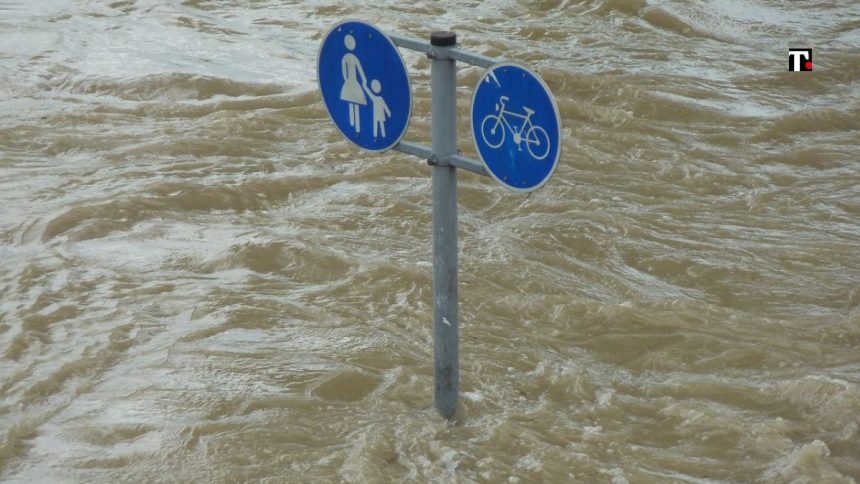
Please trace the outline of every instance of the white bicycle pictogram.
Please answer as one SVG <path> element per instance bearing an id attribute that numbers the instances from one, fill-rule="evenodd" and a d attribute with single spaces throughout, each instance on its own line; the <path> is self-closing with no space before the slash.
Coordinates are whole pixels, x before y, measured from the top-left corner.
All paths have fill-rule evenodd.
<path id="1" fill-rule="evenodd" d="M 488 146 L 493 149 L 498 148 L 503 144 L 506 134 L 505 126 L 510 131 L 520 152 L 522 148 L 522 143 L 525 142 L 526 148 L 535 160 L 541 160 L 546 158 L 550 151 L 550 141 L 546 130 L 541 126 L 533 124 L 531 118 L 535 111 L 525 106 L 523 108 L 525 115 L 505 110 L 505 103 L 510 99 L 506 96 L 501 96 L 499 101 L 496 105 L 496 113 L 487 115 L 481 123 L 481 135 Z M 515 117 L 523 120 L 518 130 L 509 122 L 508 117 Z"/>

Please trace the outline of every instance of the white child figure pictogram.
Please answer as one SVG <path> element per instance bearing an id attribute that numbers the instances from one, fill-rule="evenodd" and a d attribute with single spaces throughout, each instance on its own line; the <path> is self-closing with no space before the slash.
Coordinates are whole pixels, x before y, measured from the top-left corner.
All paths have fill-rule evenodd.
<path id="1" fill-rule="evenodd" d="M 373 128 L 373 136 L 378 138 L 378 131 L 381 131 L 381 136 L 385 138 L 385 121 L 391 117 L 391 112 L 386 102 L 380 94 L 382 86 L 378 79 L 371 80 L 370 89 L 366 92 L 372 104 Z"/>

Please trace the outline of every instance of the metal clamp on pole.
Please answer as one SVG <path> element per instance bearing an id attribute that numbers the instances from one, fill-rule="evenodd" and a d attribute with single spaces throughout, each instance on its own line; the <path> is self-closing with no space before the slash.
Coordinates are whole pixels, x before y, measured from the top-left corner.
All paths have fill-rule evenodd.
<path id="1" fill-rule="evenodd" d="M 433 280 L 434 370 L 435 377 L 434 402 L 436 408 L 443 417 L 450 418 L 455 411 L 459 390 L 458 276 L 457 209 L 457 170 L 453 165 L 432 165 L 433 219 Z M 456 62 L 446 55 L 438 55 L 431 59 L 431 92 L 432 156 L 438 160 L 457 155 Z M 431 33 L 431 43 L 433 51 L 442 54 L 456 45 L 456 33 L 443 31 Z"/>
<path id="2" fill-rule="evenodd" d="M 393 42 L 397 46 L 420 52 L 424 52 L 428 58 L 447 58 L 466 63 L 475 66 L 487 68 L 501 62 L 506 62 L 504 58 L 493 58 L 480 54 L 464 50 L 458 47 L 452 46 L 441 51 L 434 49 L 432 45 L 420 39 L 393 34 L 389 34 L 389 37 Z"/>
<path id="3" fill-rule="evenodd" d="M 434 156 L 431 148 L 422 144 L 406 141 L 400 141 L 393 149 L 397 151 L 419 157 L 427 161 L 427 164 L 431 166 L 438 165 L 451 165 L 474 173 L 480 175 L 489 176 L 485 168 L 480 162 L 458 154 L 452 155 L 441 160 L 436 156 Z"/>

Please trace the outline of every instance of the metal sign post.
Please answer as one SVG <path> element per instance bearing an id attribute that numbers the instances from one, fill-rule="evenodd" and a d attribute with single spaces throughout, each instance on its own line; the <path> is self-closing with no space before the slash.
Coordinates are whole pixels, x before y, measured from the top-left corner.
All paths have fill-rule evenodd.
<path id="1" fill-rule="evenodd" d="M 435 406 L 444 417 L 452 416 L 456 406 L 459 389 L 458 273 L 457 202 L 457 174 L 455 166 L 435 164 L 432 169 L 433 223 L 433 293 Z M 445 53 L 456 44 L 456 35 L 452 32 L 435 32 L 430 36 L 434 52 L 431 63 L 431 95 L 432 149 L 435 156 L 441 158 L 457 154 L 456 77 L 456 60 L 447 57 Z"/>
<path id="2" fill-rule="evenodd" d="M 510 189 L 522 192 L 538 189 L 552 176 L 560 155 L 559 135 L 561 128 L 557 108 L 545 84 L 537 75 L 521 67 L 460 49 L 456 45 L 456 33 L 444 31 L 432 33 L 429 43 L 418 39 L 385 34 L 374 26 L 360 21 L 345 21 L 335 25 L 323 39 L 318 60 L 318 80 L 328 113 L 345 138 L 364 149 L 375 152 L 392 149 L 426 159 L 432 167 L 433 220 L 434 407 L 448 419 L 455 413 L 459 391 L 458 260 L 457 221 L 457 168 L 494 178 Z M 389 44 L 425 53 L 431 60 L 431 101 L 432 147 L 401 140 L 411 115 L 411 93 L 404 93 L 409 87 L 408 75 L 398 54 L 389 52 Z M 479 124 L 485 133 L 473 131 L 481 162 L 457 154 L 456 60 L 489 69 L 479 82 L 473 102 L 472 117 L 478 113 L 489 121 Z M 485 99 L 505 94 L 503 104 L 490 109 Z M 498 85 L 494 90 L 480 89 L 488 76 Z M 503 68 L 496 73 L 493 66 Z"/>

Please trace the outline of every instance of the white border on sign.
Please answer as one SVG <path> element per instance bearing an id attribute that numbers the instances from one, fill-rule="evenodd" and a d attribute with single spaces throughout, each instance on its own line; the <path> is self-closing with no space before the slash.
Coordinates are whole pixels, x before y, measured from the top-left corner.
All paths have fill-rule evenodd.
<path id="1" fill-rule="evenodd" d="M 544 186 L 549 180 L 557 169 L 562 151 L 562 145 L 561 141 L 562 133 L 562 125 L 558 106 L 552 93 L 542 78 L 532 70 L 521 64 L 513 62 L 501 62 L 493 65 L 486 70 L 479 80 L 472 95 L 472 100 L 470 106 L 470 124 L 474 143 L 477 154 L 488 174 L 498 182 L 505 187 L 512 190 L 524 193 L 532 192 Z M 516 67 L 524 70 L 533 76 L 540 84 L 548 95 L 552 105 L 558 127 L 558 148 L 552 167 L 544 179 L 533 187 L 527 188 L 519 188 L 511 185 L 498 178 L 495 173 L 491 170 L 483 156 L 477 142 L 477 135 L 475 131 L 473 119 L 474 115 L 474 104 L 478 89 L 487 77 L 491 73 L 498 68 L 507 66 Z"/>
<path id="2" fill-rule="evenodd" d="M 328 39 L 331 34 L 339 27 L 347 23 L 357 23 L 364 24 L 383 36 L 385 40 L 389 43 L 397 54 L 406 75 L 409 96 L 408 111 L 405 125 L 402 131 L 397 137 L 393 143 L 386 147 L 379 149 L 368 149 L 352 141 L 338 125 L 334 119 L 324 98 L 322 99 L 327 115 L 337 129 L 344 137 L 347 141 L 364 150 L 375 153 L 380 153 L 390 150 L 400 142 L 408 130 L 411 121 L 412 107 L 413 101 L 410 76 L 399 49 L 389 37 L 380 29 L 374 25 L 362 20 L 352 19 L 348 19 L 339 22 L 330 29 L 323 38 L 318 49 L 317 62 L 317 81 L 318 87 L 321 97 L 323 96 L 320 74 L 320 64 L 322 47 Z"/>

